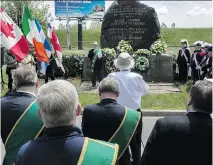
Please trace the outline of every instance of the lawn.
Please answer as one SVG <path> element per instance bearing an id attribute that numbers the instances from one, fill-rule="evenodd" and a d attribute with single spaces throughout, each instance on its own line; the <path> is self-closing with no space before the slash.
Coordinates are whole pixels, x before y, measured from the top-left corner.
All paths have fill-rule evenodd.
<path id="1" fill-rule="evenodd" d="M 204 41 L 209 42 L 211 43 L 212 39 L 212 29 L 210 28 L 162 28 L 161 31 L 161 35 L 162 37 L 166 42 L 168 46 L 180 46 L 180 40 L 184 38 L 188 40 L 190 45 L 192 45 L 195 41 L 200 40 Z M 90 48 L 92 43 L 95 41 L 100 41 L 101 29 L 99 28 L 95 28 L 97 29 L 92 29 L 84 30 L 83 33 L 83 48 L 86 49 Z M 77 28 L 71 28 L 70 33 L 70 37 L 72 49 L 76 49 L 77 47 L 77 42 L 78 32 Z M 59 39 L 59 41 L 62 46 L 62 47 L 66 47 L 67 43 L 66 45 L 67 38 L 66 40 L 66 30 L 57 30 L 56 32 Z"/>
<path id="2" fill-rule="evenodd" d="M 186 84 L 185 86 L 181 86 L 181 91 L 183 92 L 171 94 L 150 94 L 143 97 L 142 98 L 142 106 L 141 104 L 142 109 L 151 110 L 185 110 L 186 108 L 186 103 L 188 98 L 188 94 L 186 90 Z M 79 93 L 79 99 L 83 107 L 89 104 L 91 104 L 99 102 L 99 98 L 98 94 L 90 93 Z"/>

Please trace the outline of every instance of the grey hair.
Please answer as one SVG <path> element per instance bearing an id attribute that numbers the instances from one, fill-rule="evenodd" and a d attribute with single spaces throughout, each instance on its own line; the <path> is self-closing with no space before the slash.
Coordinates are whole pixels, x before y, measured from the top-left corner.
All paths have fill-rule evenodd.
<path id="1" fill-rule="evenodd" d="M 78 100 L 78 96 L 76 88 L 70 83 L 64 80 L 56 80 L 48 83 L 40 87 L 36 96 L 36 100 L 38 104 L 40 114 L 42 119 L 44 123 L 47 128 L 54 127 L 58 127 L 71 125 L 76 116 L 76 112 L 79 101 Z"/>
<path id="2" fill-rule="evenodd" d="M 99 93 L 103 93 L 106 92 L 118 94 L 120 91 L 120 85 L 118 81 L 114 78 L 110 77 L 106 77 L 108 78 L 105 78 L 100 82 L 99 87 Z"/>
<path id="3" fill-rule="evenodd" d="M 37 81 L 37 75 L 34 67 L 33 67 L 29 65 L 23 65 L 21 66 L 20 66 L 14 70 L 12 72 L 12 77 L 16 88 L 31 86 L 35 86 Z"/>
<path id="4" fill-rule="evenodd" d="M 212 112 L 212 82 L 205 80 L 203 81 L 197 81 L 192 87 L 190 91 L 191 100 L 191 104 L 194 110 L 201 111 L 211 114 Z"/>

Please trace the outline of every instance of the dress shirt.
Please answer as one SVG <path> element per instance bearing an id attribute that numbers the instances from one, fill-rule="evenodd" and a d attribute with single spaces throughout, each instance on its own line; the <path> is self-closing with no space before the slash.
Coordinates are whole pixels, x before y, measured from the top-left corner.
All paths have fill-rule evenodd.
<path id="1" fill-rule="evenodd" d="M 118 103 L 129 108 L 134 109 L 136 110 L 141 108 L 141 97 L 147 94 L 149 89 L 149 87 L 145 81 L 144 81 L 142 76 L 136 73 L 130 72 L 130 70 L 126 71 L 122 71 L 109 74 L 109 77 L 113 77 L 117 80 L 119 81 L 120 87 L 120 95 L 117 100 Z"/>

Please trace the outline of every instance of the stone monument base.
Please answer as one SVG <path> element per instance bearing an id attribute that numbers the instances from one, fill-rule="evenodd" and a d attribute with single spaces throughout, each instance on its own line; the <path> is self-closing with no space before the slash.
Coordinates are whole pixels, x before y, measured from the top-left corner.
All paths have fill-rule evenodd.
<path id="1" fill-rule="evenodd" d="M 148 57 L 150 63 L 150 67 L 146 72 L 141 74 L 146 82 L 172 82 L 174 81 L 173 72 L 173 57 L 168 55 L 153 55 Z M 83 71 L 83 76 L 82 80 L 85 81 L 91 81 L 92 74 L 90 68 L 90 59 L 87 57 L 84 58 Z M 103 65 L 102 71 L 103 77 L 106 77 L 107 75 Z"/>

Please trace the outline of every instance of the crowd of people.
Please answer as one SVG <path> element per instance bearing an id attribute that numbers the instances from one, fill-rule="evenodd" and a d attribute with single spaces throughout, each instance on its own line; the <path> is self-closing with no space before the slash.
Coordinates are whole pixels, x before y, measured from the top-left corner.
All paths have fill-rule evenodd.
<path id="1" fill-rule="evenodd" d="M 149 90 L 148 84 L 144 81 L 142 76 L 131 71 L 135 64 L 133 58 L 127 53 L 121 53 L 114 62 L 115 66 L 121 71 L 112 73 L 101 81 L 98 88 L 100 98 L 100 102 L 95 104 L 84 107 L 82 118 L 82 128 L 76 127 L 76 117 L 82 114 L 82 108 L 78 98 L 78 94 L 76 89 L 70 82 L 63 80 L 54 80 L 43 85 L 39 89 L 37 74 L 33 66 L 27 65 L 22 65 L 18 67 L 11 72 L 16 90 L 14 93 L 1 99 L 1 136 L 6 150 L 3 165 L 76 165 L 155 165 L 160 164 L 171 165 L 211 165 L 212 163 L 212 82 L 205 80 L 196 82 L 190 90 L 186 114 L 182 116 L 165 117 L 158 119 L 148 139 L 143 153 L 141 153 L 142 118 L 143 114 L 141 110 L 141 97 L 147 94 Z"/>
<path id="2" fill-rule="evenodd" d="M 177 60 L 178 67 L 177 72 L 179 74 L 179 78 L 180 82 L 185 83 L 187 82 L 188 76 L 192 77 L 194 83 L 199 80 L 202 80 L 206 78 L 212 78 L 212 45 L 207 43 L 203 43 L 202 41 L 196 41 L 193 46 L 194 46 L 194 51 L 192 55 L 191 55 L 189 47 L 188 41 L 184 39 L 185 40 L 181 40 L 182 46 L 182 47 L 179 51 L 178 55 Z"/>

